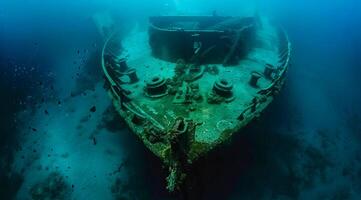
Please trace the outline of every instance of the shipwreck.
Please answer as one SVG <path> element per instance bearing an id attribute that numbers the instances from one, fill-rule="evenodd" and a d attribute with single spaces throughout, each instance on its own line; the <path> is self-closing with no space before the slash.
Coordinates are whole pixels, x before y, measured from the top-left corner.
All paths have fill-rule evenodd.
<path id="1" fill-rule="evenodd" d="M 147 148 L 159 158 L 169 170 L 169 174 L 167 178 L 167 190 L 172 191 L 177 190 L 187 175 L 185 169 L 200 157 L 205 156 L 214 148 L 231 139 L 233 134 L 241 134 L 244 127 L 259 116 L 265 108 L 269 105 L 280 90 L 285 80 L 286 72 L 290 62 L 291 46 L 287 35 L 281 27 L 273 24 L 267 18 L 258 16 L 252 17 L 192 16 L 157 16 L 149 18 L 149 27 L 147 31 L 136 31 L 121 39 L 116 32 L 110 35 L 103 46 L 102 55 L 102 67 L 106 80 L 107 87 L 114 104 L 115 108 L 133 133 L 137 135 Z"/>

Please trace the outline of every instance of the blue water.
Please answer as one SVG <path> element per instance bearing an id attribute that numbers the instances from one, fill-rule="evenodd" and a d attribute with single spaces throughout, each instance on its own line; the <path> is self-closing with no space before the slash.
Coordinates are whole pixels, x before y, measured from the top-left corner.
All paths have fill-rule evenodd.
<path id="1" fill-rule="evenodd" d="M 59 199 L 180 199 L 184 198 L 211 199 L 361 199 L 361 9 L 361 0 L 349 0 L 290 1 L 282 0 L 265 1 L 209 0 L 135 0 L 130 2 L 123 0 L 60 1 L 20 0 L 1 0 L 0 5 L 0 118 L 0 199 L 45 199 L 31 189 L 36 185 L 48 180 L 49 174 L 58 173 L 61 178 L 52 181 L 61 186 L 53 188 L 46 194 Z M 258 123 L 245 134 L 236 138 L 234 143 L 204 161 L 197 170 L 199 181 L 196 188 L 180 194 L 170 195 L 164 189 L 165 174 L 160 164 L 128 131 L 112 111 L 110 100 L 104 90 L 98 57 L 103 40 L 96 27 L 92 18 L 94 14 L 108 12 L 114 19 L 124 35 L 132 31 L 134 27 L 146 30 L 147 16 L 169 14 L 211 14 L 215 9 L 219 15 L 237 15 L 244 12 L 256 12 L 266 15 L 282 25 L 288 32 L 293 48 L 292 62 L 284 88 Z M 93 105 L 98 110 L 93 113 L 88 111 Z M 92 144 L 92 137 L 97 137 L 97 145 Z"/>

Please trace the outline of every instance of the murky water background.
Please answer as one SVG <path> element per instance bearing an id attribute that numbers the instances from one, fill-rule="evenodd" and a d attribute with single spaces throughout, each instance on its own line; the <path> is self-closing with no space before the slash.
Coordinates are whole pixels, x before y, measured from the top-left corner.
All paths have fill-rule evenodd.
<path id="1" fill-rule="evenodd" d="M 177 199 L 181 198 L 216 199 L 359 199 L 361 188 L 361 86 L 361 60 L 359 51 L 361 46 L 361 4 L 358 0 L 334 1 L 287 1 L 283 0 L 250 2 L 246 1 L 208 1 L 202 0 L 146 1 L 61 1 L 17 0 L 0 2 L 0 89 L 1 93 L 0 160 L 0 198 L 5 199 L 43 199 L 47 197 L 62 199 Z M 148 16 L 162 14 L 210 14 L 214 9 L 221 15 L 230 15 L 257 10 L 281 23 L 288 32 L 293 45 L 293 60 L 284 89 L 262 118 L 246 131 L 235 138 L 234 144 L 226 146 L 219 152 L 201 161 L 195 170 L 196 186 L 186 194 L 170 195 L 163 190 L 165 174 L 160 164 L 124 126 L 113 111 L 110 100 L 103 88 L 103 81 L 99 63 L 99 51 L 103 43 L 103 39 L 96 28 L 92 16 L 97 13 L 106 11 L 110 13 L 125 35 L 135 27 L 145 30 Z"/>

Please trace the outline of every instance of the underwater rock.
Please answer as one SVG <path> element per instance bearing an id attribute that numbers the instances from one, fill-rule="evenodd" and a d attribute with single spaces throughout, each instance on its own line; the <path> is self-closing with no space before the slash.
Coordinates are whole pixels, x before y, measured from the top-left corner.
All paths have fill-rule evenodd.
<path id="1" fill-rule="evenodd" d="M 91 112 L 96 112 L 96 106 L 92 106 L 90 109 Z"/>
<path id="2" fill-rule="evenodd" d="M 36 184 L 31 187 L 30 192 L 32 199 L 40 200 L 47 199 L 59 199 L 57 200 L 65 199 L 69 199 L 71 189 L 69 183 L 67 183 L 62 175 L 58 172 L 53 172 L 49 174 L 49 175 L 46 179 Z"/>
<path id="3" fill-rule="evenodd" d="M 96 145 L 97 143 L 97 141 L 95 137 L 93 135 L 92 139 L 93 145 Z"/>

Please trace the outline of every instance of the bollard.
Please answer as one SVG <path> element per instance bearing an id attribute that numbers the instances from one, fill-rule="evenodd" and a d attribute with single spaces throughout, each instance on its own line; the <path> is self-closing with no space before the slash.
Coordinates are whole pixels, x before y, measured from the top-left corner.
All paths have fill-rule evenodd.
<path id="1" fill-rule="evenodd" d="M 258 80 L 261 78 L 261 74 L 257 72 L 252 72 L 251 74 L 250 85 L 254 87 L 258 87 L 257 82 L 258 84 Z"/>

